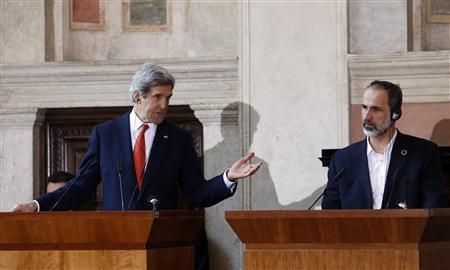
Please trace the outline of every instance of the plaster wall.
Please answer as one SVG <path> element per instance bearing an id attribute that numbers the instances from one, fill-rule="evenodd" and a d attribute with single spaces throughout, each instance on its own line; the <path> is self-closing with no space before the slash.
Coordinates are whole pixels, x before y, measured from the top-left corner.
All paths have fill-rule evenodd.
<path id="1" fill-rule="evenodd" d="M 317 158 L 320 154 L 322 148 L 332 148 L 347 143 L 346 127 L 348 123 L 348 109 L 346 101 L 340 99 L 347 91 L 345 77 L 340 77 L 340 72 L 345 70 L 346 56 L 345 21 L 345 5 L 340 2 L 300 2 L 250 2 L 249 23 L 250 40 L 249 44 L 250 88 L 248 96 L 249 102 L 253 108 L 250 120 L 260 119 L 251 132 L 255 132 L 251 148 L 264 163 L 262 171 L 253 177 L 251 184 L 251 194 L 250 209 L 278 209 L 283 208 L 306 209 L 320 193 L 326 181 L 326 169 L 321 167 L 321 163 Z"/>
<path id="2" fill-rule="evenodd" d="M 450 50 L 450 22 L 448 23 L 430 23 L 426 24 L 425 32 L 426 37 L 426 41 L 424 50 L 430 51 L 445 50 Z"/>
<path id="3" fill-rule="evenodd" d="M 357 54 L 368 53 L 376 53 L 407 52 L 407 0 L 394 0 L 392 1 L 348 1 L 349 9 L 349 52 Z"/>
<path id="4" fill-rule="evenodd" d="M 190 57 L 206 57 L 228 55 L 237 55 L 238 45 L 238 1 L 168 1 L 172 6 L 172 23 L 171 30 L 166 32 L 125 31 L 121 21 L 123 9 L 121 1 L 107 1 L 105 8 L 105 29 L 101 31 L 67 31 L 69 41 L 66 47 L 68 60 L 75 61 L 109 60 L 124 59 L 144 59 Z"/>
<path id="5" fill-rule="evenodd" d="M 45 61 L 45 29 L 44 0 L 22 1 L 7 1 L 0 1 L 0 63 L 37 63 Z"/>

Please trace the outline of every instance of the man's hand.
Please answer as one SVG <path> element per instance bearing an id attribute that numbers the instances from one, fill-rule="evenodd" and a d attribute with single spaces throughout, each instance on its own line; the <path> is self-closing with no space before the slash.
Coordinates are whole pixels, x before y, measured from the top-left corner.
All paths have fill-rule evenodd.
<path id="1" fill-rule="evenodd" d="M 261 162 L 260 162 L 256 164 L 252 164 L 248 163 L 255 155 L 255 154 L 256 153 L 252 152 L 251 153 L 235 162 L 228 171 L 227 176 L 229 180 L 233 182 L 241 178 L 244 178 L 253 175 L 259 168 L 262 164 Z"/>
<path id="2" fill-rule="evenodd" d="M 37 204 L 34 201 L 29 203 L 23 204 L 19 204 L 15 205 L 11 211 L 14 212 L 36 212 L 38 208 Z"/>

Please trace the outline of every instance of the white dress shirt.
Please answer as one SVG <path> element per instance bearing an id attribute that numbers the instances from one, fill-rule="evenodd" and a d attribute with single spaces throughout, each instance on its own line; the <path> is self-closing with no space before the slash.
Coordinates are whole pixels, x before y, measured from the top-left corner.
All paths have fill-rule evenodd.
<path id="1" fill-rule="evenodd" d="M 152 123 L 146 123 L 142 122 L 140 118 L 137 115 L 135 111 L 135 107 L 133 109 L 129 116 L 130 128 L 130 134 L 132 147 L 133 151 L 138 137 L 143 127 L 143 125 L 148 125 L 149 127 L 146 131 L 144 135 L 145 139 L 145 167 L 146 169 L 147 165 L 149 158 L 150 153 L 154 140 L 156 133 L 157 127 L 158 126 Z"/>
<path id="2" fill-rule="evenodd" d="M 383 154 L 376 153 L 372 148 L 369 141 L 369 137 L 367 137 L 367 156 L 369 172 L 370 179 L 372 191 L 373 209 L 381 209 L 382 205 L 383 198 L 386 180 L 388 170 L 391 157 L 392 149 L 394 143 L 397 135 L 397 131 L 396 129 L 394 135 L 390 141 L 386 146 Z"/>

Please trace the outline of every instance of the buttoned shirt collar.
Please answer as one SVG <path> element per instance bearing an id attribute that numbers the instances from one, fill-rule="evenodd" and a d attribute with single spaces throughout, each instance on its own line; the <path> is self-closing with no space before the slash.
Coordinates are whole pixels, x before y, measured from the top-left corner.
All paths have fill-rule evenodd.
<path id="1" fill-rule="evenodd" d="M 389 157 L 392 151 L 392 148 L 398 133 L 397 130 L 396 128 L 394 134 L 389 143 L 388 143 L 384 149 L 384 155 L 389 155 Z M 369 139 L 369 136 L 366 137 L 367 147 L 367 151 L 366 153 L 368 157 L 371 152 L 375 152 L 371 146 Z"/>

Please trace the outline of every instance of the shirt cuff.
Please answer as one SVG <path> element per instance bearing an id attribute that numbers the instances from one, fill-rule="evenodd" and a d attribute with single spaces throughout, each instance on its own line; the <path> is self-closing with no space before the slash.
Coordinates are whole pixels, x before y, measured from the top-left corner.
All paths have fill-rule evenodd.
<path id="1" fill-rule="evenodd" d="M 224 184 L 225 184 L 228 189 L 232 192 L 234 192 L 234 190 L 236 187 L 236 182 L 233 182 L 228 179 L 227 174 L 228 170 L 226 170 L 223 175 Z"/>
<path id="2" fill-rule="evenodd" d="M 35 202 L 37 206 L 37 208 L 36 212 L 40 212 L 40 206 L 37 200 L 33 200 L 33 202 Z"/>

